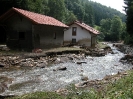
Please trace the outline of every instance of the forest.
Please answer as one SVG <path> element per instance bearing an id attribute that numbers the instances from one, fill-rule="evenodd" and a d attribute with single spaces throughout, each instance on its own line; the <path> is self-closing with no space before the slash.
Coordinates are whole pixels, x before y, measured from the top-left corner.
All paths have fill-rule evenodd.
<path id="1" fill-rule="evenodd" d="M 91 1 L 92 0 L 0 0 L 0 15 L 1 15 L 11 8 L 14 7 L 19 8 L 30 11 L 42 14 L 53 17 L 57 19 L 66 24 L 68 24 L 73 21 L 76 20 L 82 21 L 83 22 L 99 30 L 100 32 L 100 36 L 99 34 L 98 40 L 111 41 L 121 41 L 125 40 L 125 42 L 129 42 L 126 38 L 130 36 L 129 35 L 126 30 L 127 30 L 126 23 L 127 22 L 126 20 L 128 17 L 124 14 L 120 12 L 115 9 L 108 7 L 105 6 L 99 3 Z M 124 0 L 126 2 L 131 1 L 133 0 Z M 124 7 L 123 8 L 124 10 Z"/>

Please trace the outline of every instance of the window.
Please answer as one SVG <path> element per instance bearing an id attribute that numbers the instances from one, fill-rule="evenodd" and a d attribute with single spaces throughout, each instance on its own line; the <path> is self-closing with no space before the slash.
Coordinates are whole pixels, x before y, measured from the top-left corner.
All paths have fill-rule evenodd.
<path id="1" fill-rule="evenodd" d="M 72 30 L 72 36 L 76 36 L 77 27 L 73 27 Z"/>
<path id="2" fill-rule="evenodd" d="M 56 33 L 54 33 L 54 39 L 56 39 Z"/>
<path id="3" fill-rule="evenodd" d="M 74 37 L 72 40 L 72 43 L 76 43 L 76 39 Z"/>
<path id="4" fill-rule="evenodd" d="M 19 32 L 19 39 L 21 40 L 25 40 L 25 32 Z"/>

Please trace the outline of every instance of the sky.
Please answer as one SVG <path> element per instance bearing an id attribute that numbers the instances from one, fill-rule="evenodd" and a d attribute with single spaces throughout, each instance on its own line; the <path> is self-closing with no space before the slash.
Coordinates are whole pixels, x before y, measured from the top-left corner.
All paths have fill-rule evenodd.
<path id="1" fill-rule="evenodd" d="M 122 5 L 123 7 L 124 3 L 124 0 L 93 0 L 91 1 L 95 1 L 102 4 L 102 5 L 106 5 L 105 6 L 113 8 L 123 13 L 124 13 Z"/>

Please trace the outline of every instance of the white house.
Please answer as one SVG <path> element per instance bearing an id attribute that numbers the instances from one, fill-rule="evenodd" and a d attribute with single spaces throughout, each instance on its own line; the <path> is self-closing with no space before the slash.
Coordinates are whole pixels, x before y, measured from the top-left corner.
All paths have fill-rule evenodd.
<path id="1" fill-rule="evenodd" d="M 96 38 L 99 33 L 99 31 L 98 31 L 86 24 L 78 21 L 74 21 L 73 23 L 69 24 L 69 28 L 68 29 L 64 31 L 64 45 L 74 43 L 80 45 L 84 45 L 90 47 L 95 46 L 96 42 Z"/>

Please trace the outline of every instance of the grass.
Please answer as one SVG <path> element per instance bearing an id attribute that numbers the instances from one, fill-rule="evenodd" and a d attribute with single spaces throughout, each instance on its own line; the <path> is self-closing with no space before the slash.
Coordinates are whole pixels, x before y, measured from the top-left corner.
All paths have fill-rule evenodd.
<path id="1" fill-rule="evenodd" d="M 124 77 L 121 79 L 112 84 L 109 84 L 105 90 L 106 94 L 105 92 L 105 98 L 103 99 L 133 99 L 133 71 L 130 71 L 128 76 Z"/>
<path id="2" fill-rule="evenodd" d="M 34 93 L 26 94 L 22 96 L 13 97 L 11 98 L 6 98 L 9 99 L 63 99 L 63 96 L 61 96 L 53 92 L 36 92 Z"/>
<path id="3" fill-rule="evenodd" d="M 76 47 L 58 47 L 60 48 L 55 48 L 47 50 L 44 50 L 44 52 L 56 52 L 69 51 L 82 51 L 83 49 Z"/>
<path id="4" fill-rule="evenodd" d="M 102 42 L 98 42 L 97 46 L 99 49 L 103 49 L 110 46 L 108 46 L 108 45 Z"/>
<path id="5" fill-rule="evenodd" d="M 60 95 L 54 92 L 38 92 L 27 94 L 24 95 L 11 98 L 6 98 L 9 99 L 133 99 L 133 69 L 132 71 L 128 71 L 128 75 L 123 77 L 123 78 L 120 79 L 111 83 L 106 86 L 101 90 L 96 90 L 92 89 L 88 91 L 81 89 L 76 89 L 74 85 L 70 85 L 72 86 L 68 88 L 69 92 L 69 94 L 65 96 L 66 95 Z"/>

